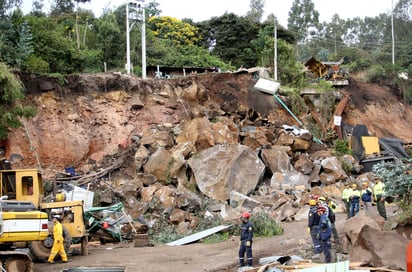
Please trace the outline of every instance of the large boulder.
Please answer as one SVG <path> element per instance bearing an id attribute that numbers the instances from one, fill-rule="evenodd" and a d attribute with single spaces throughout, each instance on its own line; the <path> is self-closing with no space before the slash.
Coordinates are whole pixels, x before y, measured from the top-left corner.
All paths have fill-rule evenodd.
<path id="1" fill-rule="evenodd" d="M 254 191 L 259 181 L 263 175 L 265 167 L 263 163 L 258 157 L 255 151 L 246 146 L 238 144 L 229 144 L 227 145 L 219 145 L 209 148 L 190 158 L 188 163 L 193 172 L 195 180 L 201 192 L 213 199 L 224 201 L 229 200 L 231 191 L 235 191 L 246 195 Z"/>
<path id="2" fill-rule="evenodd" d="M 345 234 L 348 239 L 350 246 L 350 260 L 354 262 L 362 262 L 362 264 L 375 267 L 380 267 L 384 266 L 393 269 L 398 269 L 406 270 L 405 255 L 406 250 L 409 240 L 405 238 L 401 235 L 394 231 L 383 231 L 377 222 L 371 217 L 360 214 L 347 220 L 345 227 Z"/>

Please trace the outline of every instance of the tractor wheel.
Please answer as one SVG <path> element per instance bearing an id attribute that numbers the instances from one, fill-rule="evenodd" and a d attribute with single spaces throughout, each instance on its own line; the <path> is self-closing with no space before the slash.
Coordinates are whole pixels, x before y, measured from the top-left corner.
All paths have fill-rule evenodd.
<path id="1" fill-rule="evenodd" d="M 11 257 L 5 261 L 4 266 L 5 270 L 8 272 L 33 272 L 34 270 L 34 265 L 32 261 L 28 258 Z"/>
<path id="2" fill-rule="evenodd" d="M 43 241 L 35 241 L 31 242 L 29 248 L 34 260 L 45 262 L 46 262 L 50 254 L 53 244 L 54 240 L 52 235 L 50 235 Z M 63 226 L 64 246 L 66 254 L 68 254 L 70 249 L 71 243 L 71 237 L 67 229 Z M 58 254 L 55 259 L 60 258 Z"/>

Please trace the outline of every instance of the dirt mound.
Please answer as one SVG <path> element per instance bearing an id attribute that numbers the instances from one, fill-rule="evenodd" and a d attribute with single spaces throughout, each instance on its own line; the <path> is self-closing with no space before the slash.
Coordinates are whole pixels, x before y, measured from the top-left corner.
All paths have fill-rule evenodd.
<path id="1" fill-rule="evenodd" d="M 346 108 L 343 117 L 343 122 L 350 125 L 365 124 L 372 135 L 382 138 L 397 138 L 410 143 L 412 139 L 411 129 L 409 125 L 412 121 L 412 110 L 410 106 L 404 104 L 398 96 L 388 87 L 370 83 L 363 82 L 352 78 L 349 85 L 344 89 L 350 93 L 350 103 Z"/>

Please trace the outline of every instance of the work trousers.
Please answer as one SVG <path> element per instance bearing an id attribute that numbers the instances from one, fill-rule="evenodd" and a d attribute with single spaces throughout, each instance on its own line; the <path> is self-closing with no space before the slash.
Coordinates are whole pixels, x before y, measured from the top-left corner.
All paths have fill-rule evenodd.
<path id="1" fill-rule="evenodd" d="M 310 233 L 314 248 L 314 254 L 318 254 L 322 252 L 322 251 L 319 239 L 317 239 L 317 235 L 319 228 L 319 226 L 317 225 L 315 225 L 310 228 Z"/>
<path id="2" fill-rule="evenodd" d="M 330 238 L 326 240 L 320 240 L 320 244 L 325 257 L 325 261 L 326 263 L 330 263 L 331 261 L 331 243 Z"/>
<path id="3" fill-rule="evenodd" d="M 55 241 L 54 241 L 52 249 L 48 259 L 49 264 L 54 262 L 54 259 L 58 252 L 59 256 L 60 255 L 63 262 L 67 262 L 68 260 L 67 256 L 65 252 L 64 246 L 64 242 L 62 241 L 59 242 Z"/>
<path id="4" fill-rule="evenodd" d="M 350 202 L 347 200 L 343 199 L 343 203 L 344 202 L 347 215 L 347 219 L 350 218 Z"/>
<path id="5" fill-rule="evenodd" d="M 372 202 L 367 202 L 363 201 L 363 206 L 366 214 L 371 214 L 372 212 Z"/>
<path id="6" fill-rule="evenodd" d="M 385 205 L 385 201 L 382 201 L 382 195 L 376 195 L 376 200 L 377 208 L 379 215 L 383 217 L 386 221 L 387 220 L 386 209 Z"/>
<path id="7" fill-rule="evenodd" d="M 350 217 L 354 217 L 359 211 L 359 202 L 351 202 L 350 205 Z"/>
<path id="8" fill-rule="evenodd" d="M 338 234 L 335 223 L 336 222 L 332 223 L 331 222 L 332 233 L 334 238 L 336 242 L 336 244 L 339 240 Z"/>
<path id="9" fill-rule="evenodd" d="M 246 246 L 246 240 L 242 240 L 240 245 L 239 252 L 239 262 L 241 266 L 243 266 L 245 265 L 245 261 L 244 257 L 246 252 L 247 261 L 248 262 L 246 262 L 248 266 L 252 266 L 253 265 L 252 248 L 252 242 L 251 242 L 249 247 Z"/>

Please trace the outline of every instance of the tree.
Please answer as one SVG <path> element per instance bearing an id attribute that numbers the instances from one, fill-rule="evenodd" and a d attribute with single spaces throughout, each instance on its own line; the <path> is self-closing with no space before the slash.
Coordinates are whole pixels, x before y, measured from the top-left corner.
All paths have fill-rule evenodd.
<path id="1" fill-rule="evenodd" d="M 19 39 L 17 45 L 16 64 L 18 68 L 22 67 L 23 63 L 34 51 L 33 45 L 32 42 L 32 36 L 30 27 L 27 22 L 25 22 L 21 25 L 19 33 Z"/>
<path id="2" fill-rule="evenodd" d="M 21 125 L 20 118 L 27 118 L 31 117 L 35 115 L 35 111 L 33 107 L 27 106 L 26 107 L 21 105 L 20 102 L 24 98 L 23 87 L 22 83 L 12 74 L 8 68 L 4 63 L 0 62 L 0 117 L 1 115 L 0 124 L 0 139 L 6 139 L 8 134 L 8 129 L 13 128 L 17 128 Z"/>
<path id="3" fill-rule="evenodd" d="M 265 0 L 250 0 L 250 5 L 249 3 L 250 10 L 247 12 L 246 17 L 253 22 L 260 22 L 262 18 L 264 12 Z"/>
<path id="4" fill-rule="evenodd" d="M 198 43 L 201 38 L 198 34 L 198 28 L 190 24 L 175 18 L 166 16 L 162 16 L 160 17 L 153 17 L 149 18 L 148 25 L 151 31 L 153 31 L 155 37 L 162 39 L 168 39 L 172 41 L 176 45 L 194 45 Z"/>
<path id="5" fill-rule="evenodd" d="M 208 21 L 196 25 L 199 27 L 203 40 L 203 47 L 208 48 L 213 55 L 223 60 L 223 61 L 236 67 L 255 67 L 258 61 L 256 53 L 251 43 L 257 36 L 261 25 L 260 23 L 252 22 L 245 17 L 240 17 L 232 13 L 226 13 L 219 17 L 214 17 Z"/>
<path id="6" fill-rule="evenodd" d="M 6 14 L 7 10 L 8 10 L 14 7 L 19 6 L 21 5 L 22 1 L 23 0 L 0 0 L 0 17 Z"/>
<path id="7" fill-rule="evenodd" d="M 97 41 L 97 47 L 101 48 L 103 55 L 103 60 L 107 63 L 108 67 L 115 68 L 121 67 L 124 62 L 125 51 L 124 40 L 122 37 L 123 32 L 120 31 L 119 26 L 116 21 L 116 17 L 113 13 L 109 13 L 103 15 L 100 19 L 96 21 L 96 25 Z"/>
<path id="8" fill-rule="evenodd" d="M 314 3 L 310 0 L 294 0 L 290 11 L 289 12 L 288 25 L 288 29 L 294 32 L 297 36 L 297 40 L 304 43 L 309 39 L 310 32 L 313 28 L 317 29 L 319 22 L 319 12 L 315 10 Z"/>

